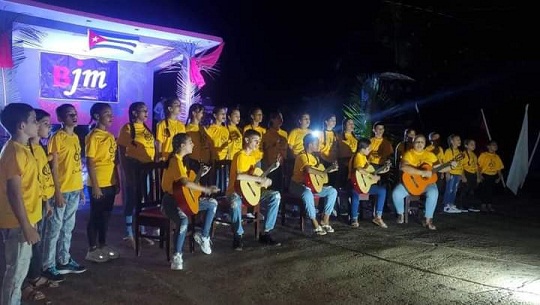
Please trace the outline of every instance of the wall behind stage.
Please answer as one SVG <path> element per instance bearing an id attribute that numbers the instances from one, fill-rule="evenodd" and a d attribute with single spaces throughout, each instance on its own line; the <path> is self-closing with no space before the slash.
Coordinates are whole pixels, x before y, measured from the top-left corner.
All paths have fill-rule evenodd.
<path id="1" fill-rule="evenodd" d="M 151 128 L 152 124 L 153 86 L 153 68 L 147 68 L 146 64 L 126 61 L 119 61 L 118 82 L 119 102 L 109 104 L 112 106 L 114 117 L 111 131 L 116 137 L 122 125 L 128 122 L 128 112 L 129 106 L 132 102 L 143 101 L 147 104 L 149 117 L 146 123 Z M 41 108 L 51 114 L 53 123 L 58 123 L 56 119 L 55 108 L 64 103 L 70 103 L 74 105 L 78 112 L 78 123 L 81 125 L 87 125 L 90 120 L 90 108 L 94 102 L 84 101 L 54 100 L 39 99 L 40 85 L 40 70 L 39 51 L 35 49 L 25 49 L 26 60 L 18 67 L 15 79 L 19 89 L 21 97 L 21 101 L 29 104 L 36 108 Z"/>

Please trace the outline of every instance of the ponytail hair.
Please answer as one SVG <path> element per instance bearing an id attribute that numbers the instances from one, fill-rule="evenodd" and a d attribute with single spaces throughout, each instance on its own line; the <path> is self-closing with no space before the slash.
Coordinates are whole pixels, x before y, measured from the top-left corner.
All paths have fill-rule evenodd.
<path id="1" fill-rule="evenodd" d="M 231 116 L 233 112 L 238 111 L 240 114 L 240 109 L 239 105 L 238 105 L 234 107 L 228 108 L 226 121 L 226 125 L 228 128 L 229 124 L 229 120 L 230 121 L 229 117 Z"/>
<path id="2" fill-rule="evenodd" d="M 104 110 L 111 107 L 109 104 L 105 103 L 95 103 L 91 106 L 90 111 L 90 130 L 94 129 L 97 125 L 97 120 L 98 120 L 96 116 L 101 114 Z"/>
<path id="3" fill-rule="evenodd" d="M 138 115 L 134 115 L 134 111 L 136 113 L 141 108 L 147 105 L 143 102 L 135 102 L 129 105 L 129 123 L 130 127 L 131 143 L 132 145 L 136 146 L 135 139 L 136 134 L 135 133 L 135 128 L 134 124 L 136 120 L 137 116 Z M 150 129 L 147 126 L 143 121 L 143 126 L 145 127 L 147 131 L 151 133 Z"/>
<path id="4" fill-rule="evenodd" d="M 273 123 L 272 121 L 278 118 L 279 118 L 280 114 L 282 117 L 282 113 L 280 111 L 277 111 L 270 113 L 269 118 L 268 127 L 271 128 L 273 127 Z"/>
<path id="5" fill-rule="evenodd" d="M 345 139 L 345 134 L 346 126 L 348 121 L 355 121 L 351 118 L 349 118 L 345 117 L 342 122 L 342 131 L 341 133 L 342 139 Z M 351 133 L 352 137 L 357 140 L 359 140 L 358 139 L 354 133 L 354 128 L 353 131 Z"/>
<path id="6" fill-rule="evenodd" d="M 204 112 L 204 106 L 200 103 L 195 103 L 191 105 L 188 111 L 188 117 L 186 121 L 186 125 L 190 123 L 194 112 L 200 112 L 202 109 Z"/>

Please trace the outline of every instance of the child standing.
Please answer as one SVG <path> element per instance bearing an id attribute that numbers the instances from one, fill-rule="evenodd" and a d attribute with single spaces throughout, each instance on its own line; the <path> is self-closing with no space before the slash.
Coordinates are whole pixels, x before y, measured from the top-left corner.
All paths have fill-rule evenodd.
<path id="1" fill-rule="evenodd" d="M 240 110 L 237 108 L 231 108 L 228 112 L 227 129 L 228 127 L 230 140 L 228 147 L 227 155 L 226 160 L 232 160 L 235 154 L 241 150 L 242 150 L 242 132 L 239 130 L 238 125 L 240 122 Z"/>
<path id="2" fill-rule="evenodd" d="M 101 103 L 96 103 L 91 106 L 90 112 L 91 118 L 96 124 L 90 133 L 86 136 L 85 143 L 85 148 L 89 178 L 87 182 L 87 188 L 90 195 L 90 215 L 87 226 L 87 235 L 89 248 L 85 259 L 91 261 L 99 263 L 118 258 L 118 252 L 110 247 L 106 243 L 106 238 L 110 216 L 113 208 L 115 197 L 118 191 L 117 184 L 118 180 L 115 161 L 117 146 L 113 135 L 107 130 L 111 127 L 113 117 L 112 110 L 109 104 Z"/>
<path id="3" fill-rule="evenodd" d="M 464 158 L 462 161 L 464 171 L 464 175 L 462 179 L 464 186 L 461 192 L 461 203 L 463 206 L 463 208 L 467 208 L 469 212 L 480 212 L 480 211 L 475 203 L 476 199 L 474 197 L 476 189 L 480 180 L 481 175 L 479 171 L 478 159 L 475 153 L 476 145 L 474 140 L 470 139 L 466 139 L 464 142 L 465 149 L 464 154 Z"/>
<path id="4" fill-rule="evenodd" d="M 176 98 L 170 98 L 165 100 L 163 105 L 166 118 L 157 123 L 156 131 L 157 149 L 159 160 L 163 161 L 168 159 L 169 154 L 173 151 L 172 143 L 173 136 L 179 133 L 185 133 L 185 127 L 183 123 L 177 119 L 177 118 L 181 111 L 181 106 L 180 101 Z"/>
<path id="5" fill-rule="evenodd" d="M 458 188 L 463 176 L 463 167 L 461 161 L 457 161 L 457 166 L 453 167 L 446 175 L 446 186 L 444 195 L 443 199 L 444 211 L 446 213 L 457 213 L 466 212 L 469 210 L 462 210 L 457 208 L 455 202 Z M 449 162 L 457 157 L 461 152 L 459 148 L 461 145 L 461 138 L 457 135 L 453 134 L 448 137 L 448 144 L 449 148 L 445 151 L 444 156 L 444 161 Z"/>
<path id="6" fill-rule="evenodd" d="M 32 245 L 40 241 L 40 237 L 36 227 L 37 222 L 42 218 L 41 191 L 38 182 L 38 165 L 36 159 L 28 145 L 30 138 L 38 137 L 38 126 L 34 109 L 29 105 L 21 103 L 11 103 L 6 106 L 0 116 L 0 121 L 2 125 L 10 135 L 10 139 L 4 146 L 0 154 L 0 233 L 4 242 L 6 265 L 6 270 L 4 276 L 0 303 L 4 305 L 21 304 L 21 288 L 24 280 L 27 275 L 32 253 Z"/>
<path id="7" fill-rule="evenodd" d="M 494 212 L 493 204 L 493 194 L 495 186 L 498 183 L 503 179 L 501 170 L 505 168 L 502 161 L 496 152 L 498 149 L 497 141 L 490 141 L 487 146 L 488 150 L 489 151 L 481 153 L 478 159 L 479 167 L 481 175 L 480 181 L 481 181 L 480 187 L 481 209 L 484 212 Z"/>
<path id="8" fill-rule="evenodd" d="M 77 125 L 77 112 L 72 104 L 63 104 L 56 108 L 57 120 L 62 123 L 62 127 L 52 136 L 48 144 L 48 154 L 52 156 L 52 174 L 55 190 L 52 216 L 47 218 L 46 230 L 43 247 L 43 275 L 53 281 L 63 280 L 62 274 L 86 272 L 86 268 L 73 260 L 69 252 L 71 243 L 72 232 L 75 226 L 76 214 L 80 200 L 84 204 L 83 182 L 81 156 L 81 148 L 78 136 L 74 133 L 74 129 Z"/>

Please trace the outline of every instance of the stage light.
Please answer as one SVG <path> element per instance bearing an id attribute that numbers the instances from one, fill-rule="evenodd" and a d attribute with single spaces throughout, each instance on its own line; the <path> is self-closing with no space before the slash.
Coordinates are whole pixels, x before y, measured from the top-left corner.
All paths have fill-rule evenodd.
<path id="1" fill-rule="evenodd" d="M 321 133 L 322 132 L 318 130 L 314 130 L 310 132 L 312 133 L 311 134 L 316 137 L 320 137 L 319 136 Z"/>

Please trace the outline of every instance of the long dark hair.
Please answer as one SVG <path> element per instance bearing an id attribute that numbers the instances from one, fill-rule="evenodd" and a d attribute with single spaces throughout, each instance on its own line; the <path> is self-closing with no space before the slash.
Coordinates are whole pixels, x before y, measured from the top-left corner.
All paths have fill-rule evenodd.
<path id="1" fill-rule="evenodd" d="M 136 120 L 137 116 L 138 115 L 134 115 L 134 113 L 137 113 L 139 109 L 140 108 L 147 105 L 143 102 L 135 102 L 129 105 L 129 117 L 130 133 L 132 141 L 131 142 L 132 145 L 136 146 L 135 139 L 136 134 L 135 133 L 135 128 L 134 124 Z M 143 125 L 148 132 L 151 133 L 150 129 L 147 126 L 143 121 Z"/>
<path id="2" fill-rule="evenodd" d="M 278 118 L 281 114 L 282 117 L 282 113 L 280 111 L 276 111 L 271 113 L 270 112 L 268 126 L 270 128 L 274 127 L 273 126 L 273 122 L 272 122 L 273 120 Z"/>
<path id="3" fill-rule="evenodd" d="M 324 130 L 322 130 L 323 136 L 323 143 L 326 144 L 326 137 L 327 125 L 325 122 L 329 120 L 329 119 L 333 117 L 336 118 L 336 115 L 332 113 L 327 115 L 326 115 L 323 120 L 323 122 Z M 338 140 L 337 139 L 337 136 L 335 132 L 335 129 L 333 129 L 331 130 L 334 136 L 334 141 Z"/>
<path id="4" fill-rule="evenodd" d="M 188 111 L 188 117 L 186 121 L 186 125 L 190 123 L 192 117 L 194 112 L 200 112 L 202 109 L 204 112 L 204 106 L 200 103 L 195 103 L 191 105 Z"/>
<path id="5" fill-rule="evenodd" d="M 342 131 L 341 133 L 342 139 L 345 139 L 345 135 L 346 125 L 349 120 L 354 122 L 355 121 L 351 118 L 344 118 L 342 122 Z M 357 140 L 359 140 L 358 139 L 354 133 L 354 128 L 353 131 L 351 133 L 352 137 Z"/>
<path id="6" fill-rule="evenodd" d="M 226 125 L 228 128 L 229 124 L 229 120 L 230 122 L 229 118 L 232 114 L 233 112 L 237 111 L 241 114 L 239 105 L 237 105 L 237 106 L 229 108 L 228 108 L 226 121 Z M 238 129 L 238 126 L 237 127 Z"/>
<path id="7" fill-rule="evenodd" d="M 98 120 L 96 116 L 101 114 L 106 108 L 112 109 L 110 105 L 106 103 L 95 103 L 91 106 L 90 111 L 90 130 L 94 129 L 97 125 L 97 120 Z"/>

